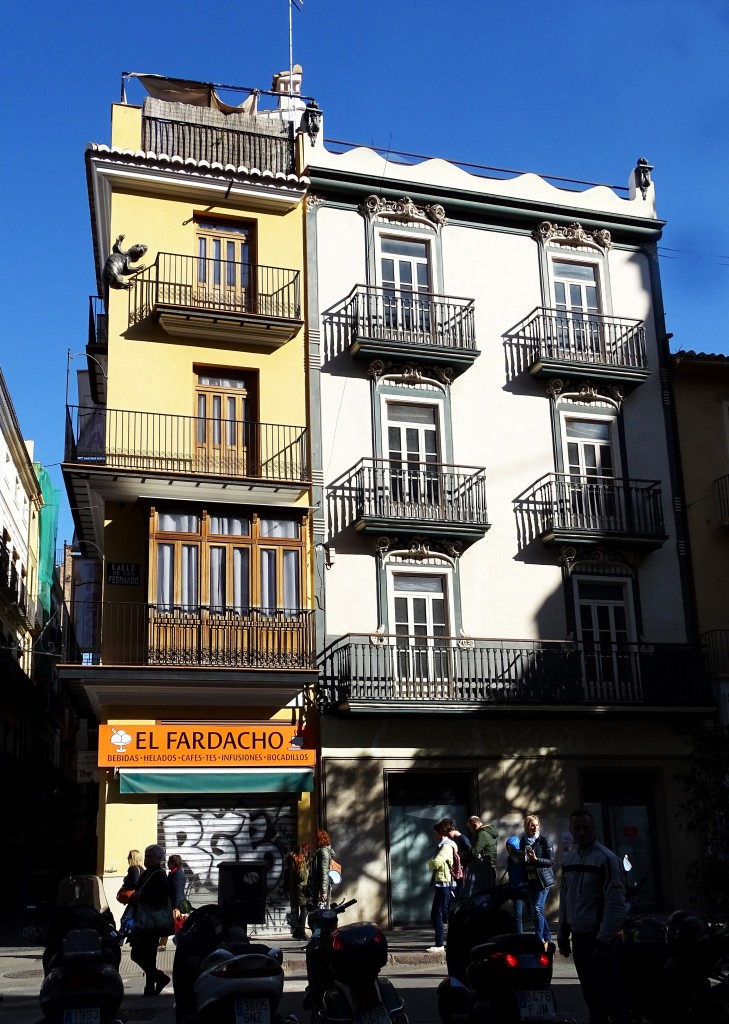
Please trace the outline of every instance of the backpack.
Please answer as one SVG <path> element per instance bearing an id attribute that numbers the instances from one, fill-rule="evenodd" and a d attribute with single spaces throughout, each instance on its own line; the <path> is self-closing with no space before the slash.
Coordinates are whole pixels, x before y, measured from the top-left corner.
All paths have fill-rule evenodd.
<path id="1" fill-rule="evenodd" d="M 458 850 L 454 847 L 453 854 L 453 860 L 450 866 L 451 880 L 456 881 L 463 879 L 464 875 L 462 864 Z"/>

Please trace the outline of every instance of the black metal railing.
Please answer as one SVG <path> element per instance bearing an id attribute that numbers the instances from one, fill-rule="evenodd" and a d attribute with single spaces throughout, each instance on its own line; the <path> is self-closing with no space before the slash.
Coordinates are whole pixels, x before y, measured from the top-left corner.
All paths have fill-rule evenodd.
<path id="1" fill-rule="evenodd" d="M 512 341 L 524 343 L 532 362 L 540 357 L 563 362 L 577 362 L 646 369 L 647 365 L 644 322 L 594 313 L 586 313 L 541 307 L 534 310 L 509 337 Z"/>
<path id="2" fill-rule="evenodd" d="M 21 575 L 18 570 L 17 562 L 13 557 L 11 550 L 4 541 L 0 541 L 0 592 L 4 593 L 11 603 L 19 603 L 21 590 L 24 586 Z"/>
<path id="3" fill-rule="evenodd" d="M 583 531 L 658 538 L 665 537 L 661 489 L 659 482 L 620 479 L 608 477 L 550 473 L 542 477 L 515 499 L 514 503 L 524 534 L 533 537 L 554 531 Z"/>
<path id="4" fill-rule="evenodd" d="M 719 522 L 721 526 L 729 526 L 729 475 L 725 475 L 715 480 L 714 485 L 719 516 Z"/>
<path id="5" fill-rule="evenodd" d="M 161 307 L 184 310 L 209 311 L 239 315 L 257 316 L 268 319 L 300 320 L 300 273 L 296 270 L 227 260 L 161 252 L 152 264 L 136 277 L 131 314 L 132 322 L 138 322 Z"/>
<path id="6" fill-rule="evenodd" d="M 307 431 L 305 427 L 149 412 L 71 406 L 67 408 L 65 452 L 66 462 L 142 470 L 289 482 L 306 482 L 309 478 Z"/>
<path id="7" fill-rule="evenodd" d="M 379 459 L 363 459 L 331 485 L 330 491 L 344 503 L 351 503 L 354 518 L 407 519 L 429 522 L 460 523 L 488 526 L 486 502 L 486 480 L 484 468 L 460 467 L 442 464 Z"/>
<path id="8" fill-rule="evenodd" d="M 69 628 L 64 629 L 64 661 L 71 664 L 108 665 L 230 667 L 257 669 L 311 669 L 315 667 L 313 611 L 306 609 L 270 609 L 258 608 L 224 609 L 207 606 L 185 607 L 136 603 L 75 601 L 68 605 Z"/>
<path id="9" fill-rule="evenodd" d="M 142 148 L 153 153 L 186 159 L 202 160 L 233 166 L 236 170 L 240 167 L 285 174 L 294 173 L 294 146 L 292 126 L 288 123 L 280 123 L 281 135 L 276 135 L 165 119 L 156 117 L 144 116 L 142 120 Z"/>
<path id="10" fill-rule="evenodd" d="M 361 701 L 389 709 L 397 701 L 426 705 L 432 702 L 475 704 L 637 704 L 663 706 L 689 706 L 710 701 L 699 649 L 679 644 L 592 644 L 551 641 L 529 641 L 438 637 L 348 634 L 331 644 L 322 655 L 321 694 L 325 705 L 336 706 L 345 701 Z"/>
<path id="11" fill-rule="evenodd" d="M 106 345 L 108 341 L 108 318 L 105 305 L 103 298 L 96 296 L 89 296 L 89 325 L 88 342 L 90 346 L 101 345 Z"/>
<path id="12" fill-rule="evenodd" d="M 435 348 L 443 347 L 469 351 L 476 351 L 474 300 L 384 287 L 357 285 L 347 299 L 343 313 L 350 326 L 353 339 L 358 337 L 386 341 L 394 340 L 407 345 Z"/>
<path id="13" fill-rule="evenodd" d="M 714 629 L 701 634 L 701 640 L 704 651 L 706 669 L 710 677 L 729 676 L 729 629 Z"/>

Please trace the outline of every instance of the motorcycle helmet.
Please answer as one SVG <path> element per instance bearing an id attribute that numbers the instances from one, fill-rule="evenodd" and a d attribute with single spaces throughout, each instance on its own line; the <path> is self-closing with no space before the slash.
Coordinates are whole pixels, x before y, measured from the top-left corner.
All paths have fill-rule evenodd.
<path id="1" fill-rule="evenodd" d="M 685 911 L 676 911 L 669 916 L 666 927 L 666 940 L 668 949 L 671 954 L 685 953 L 707 945 L 710 941 L 710 933 L 707 923 L 698 915 Z"/>

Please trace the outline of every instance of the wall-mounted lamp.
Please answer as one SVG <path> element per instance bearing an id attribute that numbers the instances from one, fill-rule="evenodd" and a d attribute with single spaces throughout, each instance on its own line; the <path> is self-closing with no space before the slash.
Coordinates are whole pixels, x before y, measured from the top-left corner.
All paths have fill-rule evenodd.
<path id="1" fill-rule="evenodd" d="M 336 550 L 334 546 L 324 545 L 325 561 L 325 565 L 328 570 L 334 565 L 336 556 Z"/>

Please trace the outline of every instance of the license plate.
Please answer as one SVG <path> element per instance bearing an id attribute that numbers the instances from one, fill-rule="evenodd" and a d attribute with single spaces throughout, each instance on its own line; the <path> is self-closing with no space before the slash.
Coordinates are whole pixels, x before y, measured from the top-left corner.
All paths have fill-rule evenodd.
<path id="1" fill-rule="evenodd" d="M 367 1008 L 363 1008 L 357 1007 L 355 1019 L 357 1024 L 389 1024 L 390 1019 L 390 1015 L 384 1004 L 380 1002 L 375 1006 Z"/>
<path id="2" fill-rule="evenodd" d="M 536 1021 L 551 1021 L 557 1019 L 556 1006 L 552 990 L 546 989 L 544 990 L 521 990 L 517 992 L 518 1002 L 521 1020 Z"/>
<path id="3" fill-rule="evenodd" d="M 64 1010 L 63 1024 L 100 1024 L 101 1020 L 100 1008 L 77 1008 Z"/>
<path id="4" fill-rule="evenodd" d="M 270 1005 L 268 1000 L 263 998 L 251 998 L 247 999 L 235 999 L 235 1024 L 270 1024 Z"/>

